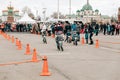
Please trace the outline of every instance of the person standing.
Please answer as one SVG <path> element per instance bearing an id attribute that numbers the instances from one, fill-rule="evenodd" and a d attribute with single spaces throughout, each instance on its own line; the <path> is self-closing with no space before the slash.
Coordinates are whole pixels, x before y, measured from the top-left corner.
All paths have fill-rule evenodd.
<path id="1" fill-rule="evenodd" d="M 120 23 L 117 22 L 115 29 L 116 27 L 116 35 L 119 35 Z"/>
<path id="2" fill-rule="evenodd" d="M 111 26 L 111 35 L 114 35 L 115 27 L 115 25 L 113 23 Z"/>
<path id="3" fill-rule="evenodd" d="M 100 25 L 100 32 L 103 32 L 103 26 L 104 26 L 102 22 Z"/>
<path id="4" fill-rule="evenodd" d="M 90 41 L 89 45 L 90 43 L 90 45 L 94 44 L 92 37 L 93 37 L 94 31 L 93 27 L 89 24 L 88 25 L 88 31 L 90 35 L 89 37 Z"/>
<path id="5" fill-rule="evenodd" d="M 71 31 L 71 27 L 69 22 L 67 20 L 65 23 L 64 35 L 65 34 L 69 31 Z"/>
<path id="6" fill-rule="evenodd" d="M 72 31 L 76 31 L 77 30 L 77 26 L 76 22 L 74 22 L 71 27 Z"/>
<path id="7" fill-rule="evenodd" d="M 103 29 L 103 34 L 106 35 L 106 32 L 107 26 L 104 22 Z"/>
<path id="8" fill-rule="evenodd" d="M 79 40 L 80 42 L 80 28 L 81 26 L 79 22 L 77 24 L 76 31 L 79 37 L 78 41 Z"/>
<path id="9" fill-rule="evenodd" d="M 97 23 L 95 26 L 95 33 L 97 37 L 98 35 L 99 29 L 99 25 Z"/>
<path id="10" fill-rule="evenodd" d="M 3 22 L 1 25 L 2 32 L 5 32 L 5 26 Z"/>
<path id="11" fill-rule="evenodd" d="M 86 44 L 88 44 L 88 30 L 86 28 L 85 30 L 84 33 L 85 31 L 85 36 Z"/>
<path id="12" fill-rule="evenodd" d="M 109 23 L 107 25 L 107 34 L 110 35 L 111 31 L 111 27 Z"/>

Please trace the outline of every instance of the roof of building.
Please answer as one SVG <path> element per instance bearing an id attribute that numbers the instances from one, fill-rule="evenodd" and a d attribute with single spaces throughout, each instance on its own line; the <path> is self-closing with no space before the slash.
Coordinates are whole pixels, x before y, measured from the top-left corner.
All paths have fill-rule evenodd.
<path id="1" fill-rule="evenodd" d="M 76 15 L 74 14 L 70 14 L 72 15 L 66 15 L 67 17 L 76 18 Z"/>
<path id="2" fill-rule="evenodd" d="M 99 12 L 98 8 L 97 10 L 96 8 L 95 12 Z"/>
<path id="3" fill-rule="evenodd" d="M 8 12 L 13 12 L 13 10 L 8 10 Z"/>
<path id="4" fill-rule="evenodd" d="M 75 11 L 78 12 L 80 12 L 80 10 Z"/>
<path id="5" fill-rule="evenodd" d="M 85 4 L 82 8 L 81 10 L 83 11 L 88 10 L 93 10 L 91 5 L 89 4 Z"/>
<path id="6" fill-rule="evenodd" d="M 102 18 L 106 19 L 110 19 L 111 18 L 107 15 L 101 15 Z"/>

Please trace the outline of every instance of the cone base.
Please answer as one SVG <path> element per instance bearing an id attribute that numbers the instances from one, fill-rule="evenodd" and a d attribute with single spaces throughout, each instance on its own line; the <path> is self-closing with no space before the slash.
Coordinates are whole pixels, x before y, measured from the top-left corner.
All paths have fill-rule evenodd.
<path id="1" fill-rule="evenodd" d="M 40 76 L 50 76 L 52 74 L 49 72 L 45 73 L 41 73 Z"/>
<path id="2" fill-rule="evenodd" d="M 31 53 L 25 53 L 25 55 L 31 55 Z"/>
<path id="3" fill-rule="evenodd" d="M 32 60 L 32 62 L 39 62 L 39 60 Z"/>
<path id="4" fill-rule="evenodd" d="M 94 47 L 97 48 L 99 48 L 99 46 Z"/>

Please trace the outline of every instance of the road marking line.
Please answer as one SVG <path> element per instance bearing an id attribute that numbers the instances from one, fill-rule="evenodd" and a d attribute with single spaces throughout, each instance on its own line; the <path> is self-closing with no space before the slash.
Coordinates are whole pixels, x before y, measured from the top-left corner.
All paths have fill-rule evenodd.
<path id="1" fill-rule="evenodd" d="M 106 47 L 100 47 L 100 48 L 108 50 L 115 52 L 120 52 L 120 50 L 108 48 Z"/>
<path id="2" fill-rule="evenodd" d="M 68 52 L 63 52 L 59 51 L 61 52 L 51 53 L 43 53 L 40 55 L 68 55 L 72 53 Z"/>

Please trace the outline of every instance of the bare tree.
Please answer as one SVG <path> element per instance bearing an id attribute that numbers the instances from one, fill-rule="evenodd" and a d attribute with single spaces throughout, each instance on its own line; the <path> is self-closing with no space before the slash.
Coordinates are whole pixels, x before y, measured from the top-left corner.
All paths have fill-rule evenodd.
<path id="1" fill-rule="evenodd" d="M 26 6 L 22 9 L 23 14 L 24 13 L 27 13 L 33 20 L 35 17 L 33 13 L 32 13 L 30 8 Z"/>
<path id="2" fill-rule="evenodd" d="M 52 18 L 57 19 L 58 17 L 58 13 L 56 12 L 54 12 L 51 16 Z M 59 18 L 62 19 L 66 18 L 65 17 L 63 14 L 59 13 Z"/>
<path id="3" fill-rule="evenodd" d="M 29 13 L 27 14 L 31 13 L 31 9 L 26 6 L 22 9 L 23 14 L 24 13 Z"/>
<path id="4" fill-rule="evenodd" d="M 27 14 L 33 19 L 35 18 L 34 14 L 32 13 Z"/>

